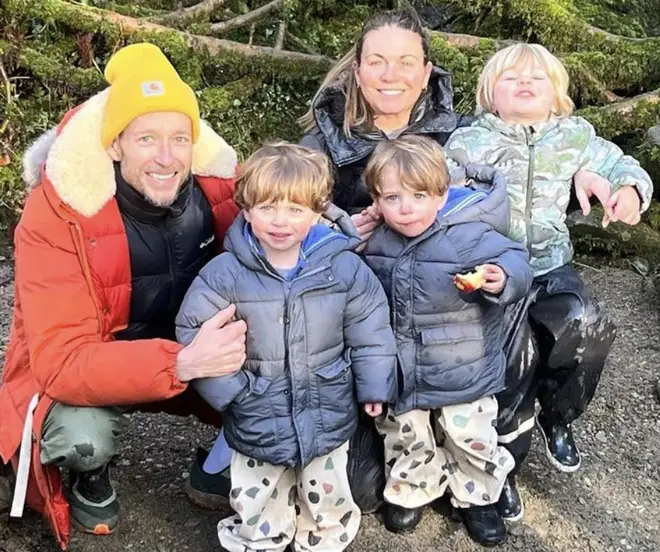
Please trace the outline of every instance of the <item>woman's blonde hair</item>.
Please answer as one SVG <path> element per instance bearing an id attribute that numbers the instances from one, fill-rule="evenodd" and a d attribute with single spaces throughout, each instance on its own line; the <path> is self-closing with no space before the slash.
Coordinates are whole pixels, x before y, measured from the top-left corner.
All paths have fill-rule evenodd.
<path id="1" fill-rule="evenodd" d="M 435 141 L 423 136 L 409 134 L 394 140 L 386 140 L 379 142 L 370 158 L 364 173 L 368 191 L 375 200 L 380 194 L 380 185 L 385 170 L 391 167 L 395 168 L 398 174 L 398 179 L 403 187 L 416 192 L 426 192 L 432 195 L 441 196 L 446 193 L 450 179 L 445 156 L 441 146 Z"/>
<path id="2" fill-rule="evenodd" d="M 243 209 L 248 210 L 261 203 L 287 201 L 308 207 L 318 214 L 324 212 L 330 200 L 333 181 L 328 159 L 323 153 L 301 146 L 284 142 L 273 142 L 265 145 L 250 156 L 240 169 L 234 195 L 235 202 Z"/>
<path id="3" fill-rule="evenodd" d="M 530 65 L 538 65 L 548 76 L 553 83 L 554 91 L 554 98 L 552 114 L 558 117 L 567 117 L 573 112 L 574 104 L 568 93 L 569 79 L 568 73 L 560 60 L 539 44 L 518 43 L 507 47 L 495 53 L 486 64 L 480 75 L 476 97 L 478 107 L 487 112 L 495 113 L 494 102 L 494 88 L 502 73 L 512 68 Z"/>
<path id="4" fill-rule="evenodd" d="M 385 11 L 377 14 L 366 20 L 354 45 L 328 72 L 312 100 L 310 108 L 298 121 L 307 133 L 315 128 L 314 110 L 318 99 L 326 89 L 334 86 L 339 88 L 346 98 L 343 121 L 343 129 L 346 136 L 350 136 L 352 129 L 363 126 L 369 128 L 373 126 L 373 116 L 370 108 L 362 94 L 355 79 L 354 68 L 360 63 L 365 37 L 369 32 L 386 27 L 392 27 L 412 31 L 421 37 L 425 65 L 428 61 L 430 45 L 430 38 L 419 19 L 413 13 L 406 11 Z"/>

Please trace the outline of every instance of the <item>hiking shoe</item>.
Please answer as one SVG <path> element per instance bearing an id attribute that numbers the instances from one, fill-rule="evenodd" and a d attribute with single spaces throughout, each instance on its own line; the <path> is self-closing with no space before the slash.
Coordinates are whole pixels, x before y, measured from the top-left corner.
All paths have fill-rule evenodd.
<path id="1" fill-rule="evenodd" d="M 384 524 L 387 530 L 394 533 L 401 533 L 413 530 L 419 523 L 422 517 L 423 507 L 413 508 L 407 508 L 385 502 L 383 506 L 383 518 Z"/>
<path id="2" fill-rule="evenodd" d="M 194 504 L 205 509 L 218 510 L 223 510 L 229 508 L 229 496 L 231 489 L 231 476 L 229 467 L 217 474 L 209 474 L 202 469 L 209 452 L 202 448 L 198 448 L 190 470 L 190 476 L 187 481 L 186 486 L 186 492 L 190 501 Z"/>
<path id="3" fill-rule="evenodd" d="M 454 508 L 455 517 L 462 521 L 465 526 L 468 533 L 473 540 L 482 545 L 487 546 L 493 546 L 498 544 L 505 540 L 507 534 L 505 525 L 494 504 L 492 504 L 484 506 L 473 506 L 466 508 Z"/>
<path id="4" fill-rule="evenodd" d="M 546 455 L 553 466 L 562 472 L 567 473 L 575 472 L 580 467 L 581 459 L 579 451 L 573 437 L 571 425 L 553 421 L 551 421 L 541 413 L 536 417 L 536 424 L 544 440 Z"/>
<path id="5" fill-rule="evenodd" d="M 501 494 L 496 506 L 499 513 L 503 520 L 509 522 L 516 522 L 523 518 L 524 514 L 524 505 L 517 489 L 515 478 L 510 475 L 505 481 Z"/>
<path id="6" fill-rule="evenodd" d="M 120 507 L 116 492 L 111 483 L 109 477 L 108 464 L 97 469 L 86 472 L 70 471 L 70 488 L 69 495 L 70 509 L 72 520 L 77 527 L 84 532 L 99 535 L 107 535 L 112 533 L 117 526 L 119 519 L 119 511 Z"/>

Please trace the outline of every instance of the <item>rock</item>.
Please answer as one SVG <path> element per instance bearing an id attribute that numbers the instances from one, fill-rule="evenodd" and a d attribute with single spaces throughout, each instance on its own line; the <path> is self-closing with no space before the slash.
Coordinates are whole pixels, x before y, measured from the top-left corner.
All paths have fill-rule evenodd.
<path id="1" fill-rule="evenodd" d="M 588 216 L 584 216 L 581 210 L 571 212 L 566 219 L 576 251 L 583 253 L 602 253 L 615 257 L 639 257 L 648 261 L 655 265 L 660 263 L 660 233 L 645 222 L 632 226 L 621 223 L 612 223 L 606 228 L 602 228 L 603 211 L 601 205 L 595 205 Z"/>
<path id="2" fill-rule="evenodd" d="M 606 433 L 603 431 L 601 430 L 596 433 L 595 438 L 602 443 L 607 443 L 608 439 Z"/>
<path id="3" fill-rule="evenodd" d="M 660 146 L 660 126 L 654 126 L 649 128 L 645 136 L 646 143 L 652 146 Z"/>

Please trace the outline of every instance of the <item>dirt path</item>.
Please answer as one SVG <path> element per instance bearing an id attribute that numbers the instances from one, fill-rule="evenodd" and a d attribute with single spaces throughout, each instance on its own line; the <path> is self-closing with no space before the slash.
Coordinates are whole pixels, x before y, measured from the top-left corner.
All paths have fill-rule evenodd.
<path id="1" fill-rule="evenodd" d="M 653 394 L 660 360 L 660 324 L 657 301 L 649 283 L 632 271 L 614 268 L 583 269 L 583 274 L 598 298 L 608 306 L 620 330 L 597 396 L 587 413 L 575 426 L 584 457 L 583 468 L 575 475 L 564 475 L 551 469 L 543 456 L 537 439 L 519 482 L 528 509 L 524 521 L 511 528 L 507 542 L 497 549 L 503 552 L 551 552 L 660 551 L 660 408 Z M 98 538 L 75 534 L 70 550 L 96 552 L 163 552 L 189 550 L 199 552 L 219 551 L 214 530 L 219 515 L 192 508 L 183 492 L 183 483 L 196 446 L 210 444 L 213 432 L 191 420 L 163 416 L 133 415 L 113 472 L 122 501 L 123 519 L 120 530 L 110 537 Z M 441 504 L 434 510 L 428 509 L 418 530 L 411 536 L 395 536 L 385 531 L 376 516 L 367 516 L 351 552 L 463 552 L 483 550 L 468 539 L 463 529 L 448 518 Z M 33 514 L 10 524 L 6 513 L 0 515 L 0 552 L 48 552 L 57 550 L 43 522 Z M 6 344 L 13 290 L 9 284 L 0 287 L 1 346 Z M 0 260 L 0 283 L 12 269 Z"/>

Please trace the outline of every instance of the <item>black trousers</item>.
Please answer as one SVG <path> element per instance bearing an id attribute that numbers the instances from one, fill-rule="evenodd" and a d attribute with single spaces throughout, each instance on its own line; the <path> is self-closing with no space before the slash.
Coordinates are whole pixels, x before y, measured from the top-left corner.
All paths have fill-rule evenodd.
<path id="1" fill-rule="evenodd" d="M 571 423 L 583 413 L 593 398 L 608 355 L 616 334 L 616 328 L 607 314 L 601 310 L 572 266 L 566 265 L 535 279 L 532 290 L 528 297 L 507 311 L 507 387 L 498 397 L 499 406 L 498 429 L 500 443 L 510 451 L 516 460 L 516 472 L 529 451 L 534 420 L 534 404 L 537 399 L 545 416 L 563 423 Z"/>

